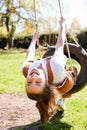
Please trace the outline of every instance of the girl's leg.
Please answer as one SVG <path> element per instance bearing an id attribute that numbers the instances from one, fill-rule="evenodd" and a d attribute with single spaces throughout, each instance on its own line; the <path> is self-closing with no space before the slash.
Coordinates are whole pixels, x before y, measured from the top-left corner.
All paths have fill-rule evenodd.
<path id="1" fill-rule="evenodd" d="M 60 25 L 60 30 L 59 34 L 56 45 L 56 51 L 64 53 L 63 52 L 65 39 L 66 36 L 65 35 L 65 20 L 62 16 L 59 23 Z"/>

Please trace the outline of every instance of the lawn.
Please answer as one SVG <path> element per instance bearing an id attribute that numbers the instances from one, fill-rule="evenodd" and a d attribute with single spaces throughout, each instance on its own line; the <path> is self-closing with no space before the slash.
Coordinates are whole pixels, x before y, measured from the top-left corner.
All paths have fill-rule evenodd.
<path id="1" fill-rule="evenodd" d="M 22 65 L 26 56 L 26 53 L 22 53 L 22 51 L 16 51 L 18 50 L 14 51 L 12 50 L 9 52 L 5 52 L 5 54 L 2 54 L 1 52 L 0 57 L 0 93 L 10 93 L 15 92 L 24 93 L 25 91 L 25 79 L 23 75 L 22 74 Z M 37 58 L 39 57 L 39 53 L 37 51 L 36 54 Z"/>
<path id="2" fill-rule="evenodd" d="M 66 99 L 66 109 L 64 115 L 64 117 L 60 119 L 60 118 L 55 119 L 55 121 L 51 121 L 43 125 L 44 124 L 40 124 L 39 126 L 41 130 L 87 130 L 87 86 L 79 92 L 73 95 L 72 98 L 68 99 Z M 21 67 L 26 55 L 24 54 L 26 53 L 20 53 L 20 51 L 17 51 L 17 52 L 5 54 L 0 54 L 0 93 L 25 93 L 25 79 L 22 74 Z M 75 62 L 73 60 L 73 64 L 75 64 L 76 66 L 80 66 Z"/>
<path id="3" fill-rule="evenodd" d="M 20 93 L 24 92 L 24 84 L 25 80 L 23 76 L 22 75 L 21 67 L 25 56 L 25 54 L 21 53 L 17 53 L 13 54 L 1 54 L 0 57 L 0 93 L 4 93 L 5 91 L 5 93 L 20 92 Z"/>

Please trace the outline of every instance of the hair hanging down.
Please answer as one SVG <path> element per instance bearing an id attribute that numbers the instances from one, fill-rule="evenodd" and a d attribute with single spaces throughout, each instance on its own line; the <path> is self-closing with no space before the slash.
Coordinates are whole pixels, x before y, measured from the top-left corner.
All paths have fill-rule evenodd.
<path id="1" fill-rule="evenodd" d="M 51 96 L 53 96 L 53 94 L 52 87 L 51 87 L 47 85 L 45 85 L 45 88 L 44 88 L 42 93 L 36 94 L 30 94 L 26 91 L 27 92 L 27 96 L 31 99 L 38 101 L 45 101 L 46 102 L 50 100 Z"/>
<path id="2" fill-rule="evenodd" d="M 58 108 L 58 104 L 56 104 L 55 100 L 56 102 L 55 98 L 56 100 L 56 96 L 54 95 L 58 94 L 57 91 L 57 89 L 56 89 L 52 86 L 45 85 L 45 88 L 44 88 L 42 93 L 36 94 L 31 94 L 27 93 L 27 95 L 29 98 L 37 101 L 36 106 L 40 113 L 40 118 L 42 123 L 43 121 L 43 123 L 49 120 L 52 116 L 57 110 Z"/>

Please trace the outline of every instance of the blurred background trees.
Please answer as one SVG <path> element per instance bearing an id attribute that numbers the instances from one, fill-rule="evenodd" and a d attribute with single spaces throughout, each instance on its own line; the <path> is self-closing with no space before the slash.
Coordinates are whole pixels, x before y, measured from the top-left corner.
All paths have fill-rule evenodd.
<path id="1" fill-rule="evenodd" d="M 21 24 L 25 23 L 24 25 L 25 27 L 24 26 L 25 30 L 27 26 L 28 29 L 28 25 L 29 27 L 30 25 L 28 34 L 30 32 L 32 33 L 33 30 L 31 29 L 34 28 L 30 20 L 29 22 L 29 19 L 31 19 L 28 15 L 30 12 L 30 10 L 32 15 L 32 5 L 33 7 L 32 1 L 24 0 L 26 1 L 16 0 L 1 0 L 0 3 L 0 26 L 2 27 L 0 27 L 2 31 L 0 31 L 0 36 L 2 36 L 8 38 L 8 47 L 10 48 L 12 47 L 14 38 L 16 34 L 15 33 L 18 27 L 19 29 L 22 28 L 21 25 Z M 19 26 L 19 22 L 20 23 L 20 27 L 17 26 Z M 28 5 L 30 5 L 30 9 L 29 7 Z M 3 30 L 4 28 L 5 32 Z"/>
<path id="2" fill-rule="evenodd" d="M 26 1 L 18 0 L 0 0 L 0 48 L 3 48 L 3 50 L 5 46 L 8 45 L 8 48 L 14 47 L 14 46 L 19 48 L 20 47 L 27 48 L 31 40 L 33 34 L 35 30 L 35 16 L 34 5 L 34 1 L 32 0 L 24 0 Z M 40 39 L 40 43 L 43 45 L 48 44 L 52 45 L 55 44 L 58 34 L 59 30 L 58 29 L 59 24 L 58 22 L 57 11 L 55 7 L 50 1 L 46 3 L 46 0 L 36 0 L 36 12 L 38 27 L 38 29 L 41 35 Z M 73 35 L 76 39 L 83 47 L 87 47 L 87 29 L 82 29 L 80 25 L 78 20 L 75 17 L 72 22 L 71 26 L 68 30 L 67 28 L 67 34 L 68 42 L 74 42 L 73 38 L 71 36 L 68 31 L 69 30 L 71 31 Z"/>

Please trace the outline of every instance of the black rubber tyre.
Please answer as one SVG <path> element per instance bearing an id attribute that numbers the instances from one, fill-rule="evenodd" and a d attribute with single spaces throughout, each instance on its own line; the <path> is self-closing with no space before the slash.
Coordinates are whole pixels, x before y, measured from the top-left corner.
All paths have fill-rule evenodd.
<path id="1" fill-rule="evenodd" d="M 87 83 L 87 53 L 82 47 L 72 43 L 67 44 L 69 45 L 70 55 L 71 53 L 71 58 L 75 59 L 80 65 L 81 67 L 80 71 L 77 78 L 76 85 L 74 85 L 74 87 L 66 94 L 72 94 L 77 92 L 84 88 Z M 53 56 L 52 55 L 54 54 L 55 48 L 51 47 L 53 48 L 49 48 L 46 53 L 45 53 L 43 57 Z M 66 56 L 68 56 L 67 52 L 67 48 L 65 44 L 64 48 L 64 52 Z"/>

